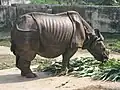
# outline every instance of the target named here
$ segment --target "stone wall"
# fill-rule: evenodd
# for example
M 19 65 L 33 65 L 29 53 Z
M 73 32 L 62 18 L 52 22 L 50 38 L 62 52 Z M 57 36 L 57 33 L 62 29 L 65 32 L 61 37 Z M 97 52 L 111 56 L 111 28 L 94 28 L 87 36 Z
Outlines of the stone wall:
M 120 33 L 120 7 L 114 6 L 93 6 L 85 5 L 87 6 L 82 5 L 84 6 L 80 5 L 82 6 L 64 6 L 66 7 L 61 6 L 57 7 L 59 6 L 54 6 L 53 9 L 53 13 L 64 12 L 62 11 L 73 10 L 78 11 L 83 18 L 90 23 L 92 23 L 90 24 L 94 27 L 92 28 L 97 28 L 102 32 L 118 33 Z
M 31 12 L 39 12 L 52 13 L 52 9 L 50 8 L 46 5 L 41 5 L 27 4 L 14 4 L 11 6 L 2 6 L 1 4 L 0 9 L 0 39 L 9 38 L 10 38 L 10 31 L 13 25 L 13 23 L 20 15 Z
M 57 13 L 66 11 L 70 10 L 74 10 L 80 13 L 80 14 L 85 20 L 91 24 L 93 28 L 97 28 L 102 32 L 116 33 L 120 33 L 120 7 L 108 6 L 83 6 L 85 5 L 77 6 L 67 6 L 51 5 L 42 5 L 26 4 L 14 4 L 11 6 L 0 6 L 0 38 L 3 37 L 8 37 L 9 35 L 10 30 L 13 23 L 11 22 L 14 22 L 20 15 L 30 12 L 40 12 L 53 13 Z M 9 34 L 6 34 L 7 33 Z
M 16 8 L 16 18 L 20 16 L 21 15 L 26 14 L 24 13 L 35 12 L 41 12 L 48 13 L 52 13 L 52 8 L 47 5 L 31 4 L 13 4 L 12 7 Z
M 14 20 L 16 16 L 16 9 L 14 7 L 8 6 L 2 6 L 1 4 L 0 9 L 0 39 L 8 38 L 11 36 L 9 35 L 11 28 L 12 24 L 11 21 L 15 21 Z

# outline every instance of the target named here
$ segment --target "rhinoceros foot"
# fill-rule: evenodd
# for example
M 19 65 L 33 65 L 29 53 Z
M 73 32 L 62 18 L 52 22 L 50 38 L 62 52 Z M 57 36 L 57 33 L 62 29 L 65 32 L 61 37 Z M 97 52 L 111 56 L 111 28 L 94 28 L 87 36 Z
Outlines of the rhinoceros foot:
M 29 73 L 25 74 L 21 72 L 21 76 L 25 76 L 27 78 L 34 78 L 38 76 L 36 74 L 31 72 L 32 73 Z
M 69 70 L 70 69 L 64 69 L 66 70 L 61 70 L 61 72 L 57 75 L 60 76 L 67 75 Z

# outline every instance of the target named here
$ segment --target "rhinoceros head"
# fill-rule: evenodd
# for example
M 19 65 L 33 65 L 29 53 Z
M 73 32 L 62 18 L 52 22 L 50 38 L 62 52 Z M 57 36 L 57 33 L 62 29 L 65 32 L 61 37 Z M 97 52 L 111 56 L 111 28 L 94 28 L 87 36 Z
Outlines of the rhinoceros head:
M 105 46 L 103 42 L 104 41 L 104 37 L 102 35 L 97 28 L 96 30 L 95 28 L 95 35 L 90 34 L 92 35 L 89 34 L 88 36 L 90 37 L 86 39 L 84 43 L 83 48 L 84 50 L 84 48 L 88 50 L 95 58 L 96 59 L 103 62 L 107 60 L 108 60 L 109 55 L 109 51 L 105 48 Z

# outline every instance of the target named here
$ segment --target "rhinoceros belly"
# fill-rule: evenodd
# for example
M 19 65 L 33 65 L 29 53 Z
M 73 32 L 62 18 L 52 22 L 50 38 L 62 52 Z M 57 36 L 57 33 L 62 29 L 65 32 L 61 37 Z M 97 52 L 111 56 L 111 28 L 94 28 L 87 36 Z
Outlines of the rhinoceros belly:
M 47 58 L 53 58 L 58 56 L 64 53 L 65 52 L 65 48 L 60 46 L 54 46 L 50 45 L 52 46 L 43 47 L 46 49 L 42 49 L 44 50 L 38 52 L 39 55 Z

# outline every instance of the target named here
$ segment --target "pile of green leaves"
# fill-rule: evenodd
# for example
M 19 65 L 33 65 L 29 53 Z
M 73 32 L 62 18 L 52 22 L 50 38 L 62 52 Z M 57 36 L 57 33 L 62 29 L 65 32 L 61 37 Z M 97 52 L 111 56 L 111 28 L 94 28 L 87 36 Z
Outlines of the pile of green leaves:
M 70 75 L 80 77 L 87 77 L 87 76 L 91 77 L 96 80 L 96 79 L 99 80 L 114 81 L 120 81 L 120 60 L 112 59 L 111 59 L 105 63 L 102 63 L 98 61 L 91 57 L 87 57 L 89 58 L 76 58 L 71 60 L 70 63 L 70 67 L 68 75 Z M 46 71 L 51 72 L 54 74 L 59 73 L 61 69 L 62 64 L 60 63 L 62 62 L 53 62 L 55 63 L 51 63 L 49 66 L 47 63 L 47 67 L 41 68 L 43 69 L 38 68 L 38 70 Z
M 120 60 L 112 59 L 111 58 L 108 62 L 104 63 L 103 64 L 99 66 L 100 71 L 93 76 L 94 79 L 104 80 L 109 81 L 119 81 L 120 83 Z

